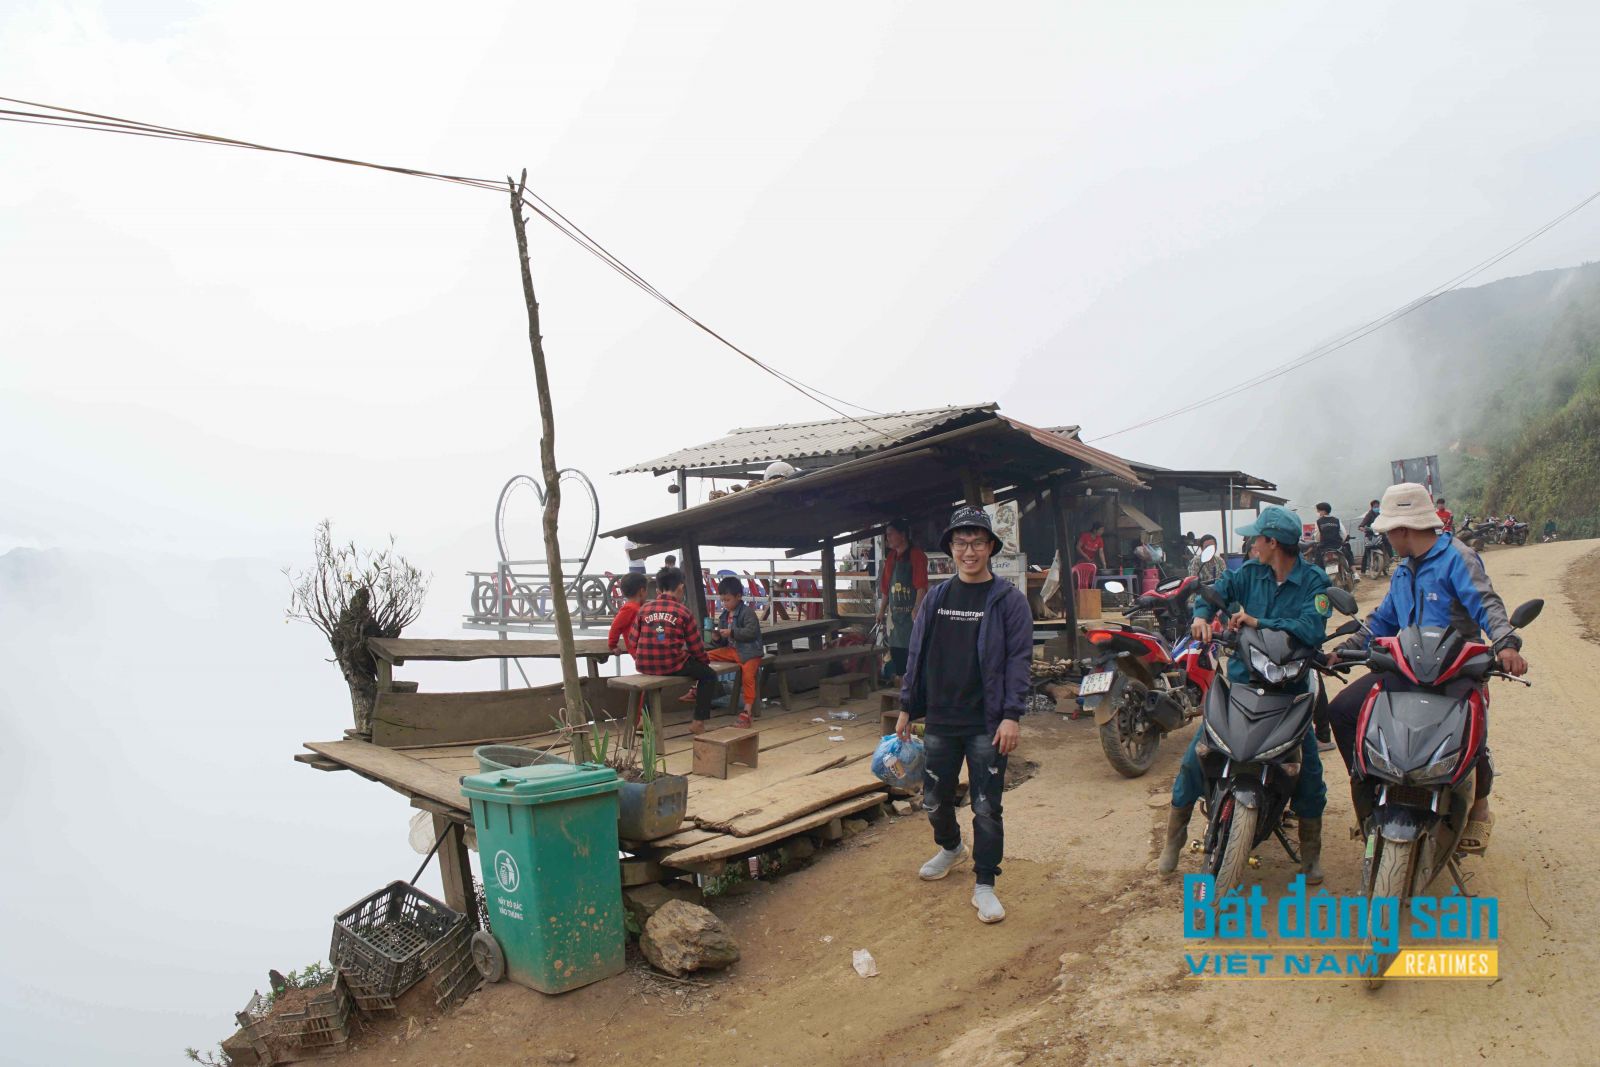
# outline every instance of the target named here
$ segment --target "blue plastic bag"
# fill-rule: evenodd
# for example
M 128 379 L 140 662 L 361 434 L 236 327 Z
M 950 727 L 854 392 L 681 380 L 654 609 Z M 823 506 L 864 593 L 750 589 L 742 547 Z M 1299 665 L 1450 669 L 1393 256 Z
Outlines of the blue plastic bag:
M 902 742 L 897 735 L 892 733 L 884 735 L 872 758 L 871 769 L 873 774 L 891 787 L 908 790 L 916 789 L 920 784 L 926 763 L 925 747 L 922 741 L 914 736 Z

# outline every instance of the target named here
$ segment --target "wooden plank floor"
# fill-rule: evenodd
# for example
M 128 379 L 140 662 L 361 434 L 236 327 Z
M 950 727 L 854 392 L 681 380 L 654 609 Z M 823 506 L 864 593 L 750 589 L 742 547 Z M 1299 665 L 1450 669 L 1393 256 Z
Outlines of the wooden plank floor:
M 727 780 L 689 774 L 692 760 L 691 708 L 683 704 L 667 708 L 664 753 L 668 772 L 689 775 L 688 817 L 681 832 L 649 850 L 669 865 L 674 852 L 681 851 L 697 866 L 749 852 L 817 826 L 820 813 L 859 809 L 883 800 L 883 785 L 870 775 L 869 758 L 881 736 L 878 693 L 867 698 L 825 706 L 816 693 L 798 695 L 793 710 L 766 708 L 754 727 L 761 733 L 758 767 L 732 766 Z M 307 744 L 314 750 L 405 793 L 411 780 L 427 784 L 429 798 L 440 800 L 441 784 L 478 771 L 473 744 L 383 750 L 361 742 Z M 495 742 L 519 744 L 565 757 L 567 747 L 554 732 Z M 711 729 L 732 725 L 732 715 L 713 714 Z M 830 720 L 827 713 L 838 709 L 855 713 L 852 720 Z M 700 828 L 697 812 L 717 826 Z M 820 774 L 826 778 L 802 784 L 798 780 Z M 372 774 L 372 767 L 382 764 L 383 775 Z M 403 773 L 407 764 L 416 768 L 416 774 Z

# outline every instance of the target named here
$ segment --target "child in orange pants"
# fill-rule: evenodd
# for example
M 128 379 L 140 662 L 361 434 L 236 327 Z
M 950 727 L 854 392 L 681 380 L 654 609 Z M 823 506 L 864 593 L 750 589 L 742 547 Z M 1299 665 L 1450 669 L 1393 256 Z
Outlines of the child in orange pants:
M 719 599 L 723 608 L 718 619 L 715 645 L 707 651 L 710 662 L 737 662 L 741 665 L 743 708 L 736 721 L 740 727 L 752 726 L 751 715 L 756 705 L 758 676 L 764 650 L 759 619 L 753 609 L 744 603 L 742 583 L 739 578 L 731 575 L 722 578 L 718 585 Z

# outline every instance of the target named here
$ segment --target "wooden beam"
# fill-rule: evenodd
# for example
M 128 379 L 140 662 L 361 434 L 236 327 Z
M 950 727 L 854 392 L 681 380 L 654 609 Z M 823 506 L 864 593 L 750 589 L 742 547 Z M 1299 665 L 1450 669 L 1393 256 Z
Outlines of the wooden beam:
M 438 855 L 446 905 L 467 915 L 472 928 L 478 926 L 478 912 L 469 855 L 462 825 L 454 820 L 434 813 L 431 820 L 436 838 L 442 834 L 444 838 L 439 848 Z
M 833 541 L 830 539 L 823 542 L 821 550 L 821 565 L 823 584 L 822 592 L 823 600 L 823 615 L 835 618 L 839 613 L 838 605 L 837 574 L 833 545 Z
M 1060 579 L 1065 635 L 1069 640 L 1072 659 L 1078 656 L 1078 623 L 1072 565 L 1076 562 L 1074 548 L 1075 543 L 1072 519 L 1072 507 L 1066 485 L 1066 479 L 1061 479 L 1050 493 L 1055 515 L 1055 535 L 1056 549 L 1060 559 Z
M 686 541 L 682 548 L 685 577 L 685 600 L 698 621 L 707 617 L 706 598 L 703 577 L 703 567 L 698 543 Z

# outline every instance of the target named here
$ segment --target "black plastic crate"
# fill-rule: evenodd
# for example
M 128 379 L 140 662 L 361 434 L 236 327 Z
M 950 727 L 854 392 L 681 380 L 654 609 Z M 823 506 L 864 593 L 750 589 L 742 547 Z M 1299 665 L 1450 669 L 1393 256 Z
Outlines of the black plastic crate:
M 429 970 L 423 959 L 429 948 L 449 936 L 458 925 L 465 925 L 466 917 L 403 881 L 397 881 L 368 896 L 336 916 L 330 951 L 330 962 L 342 972 L 349 973 L 368 996 L 395 998 L 420 980 Z
M 425 971 L 433 979 L 436 1006 L 442 1011 L 447 1011 L 463 1000 L 479 985 L 481 978 L 472 956 L 471 943 L 474 930 L 464 918 L 449 934 L 427 950 L 424 960 Z
M 351 1038 L 349 1023 L 354 1005 L 344 979 L 336 975 L 330 989 L 317 994 L 300 1011 L 282 1012 L 275 1019 L 278 1034 L 298 1043 L 302 1049 L 314 1049 L 342 1044 Z

